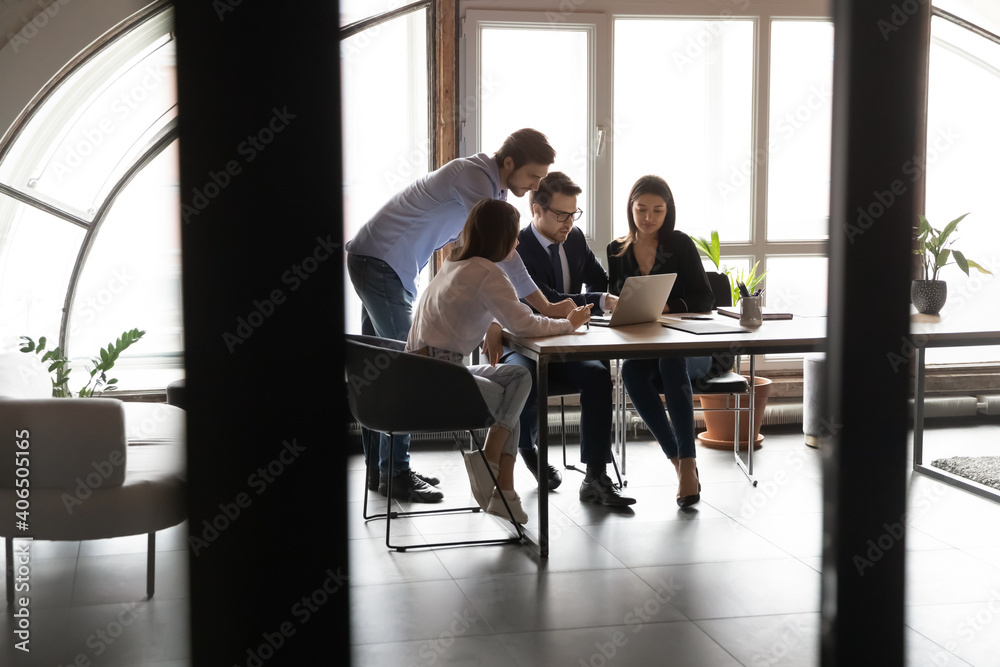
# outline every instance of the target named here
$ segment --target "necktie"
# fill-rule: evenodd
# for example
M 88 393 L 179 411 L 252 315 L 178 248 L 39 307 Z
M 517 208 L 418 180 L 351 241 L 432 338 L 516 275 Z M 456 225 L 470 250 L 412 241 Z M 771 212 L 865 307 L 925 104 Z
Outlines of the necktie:
M 565 293 L 562 264 L 559 252 L 559 247 L 558 243 L 553 243 L 548 247 L 555 276 L 555 281 L 554 286 L 556 291 L 560 293 Z

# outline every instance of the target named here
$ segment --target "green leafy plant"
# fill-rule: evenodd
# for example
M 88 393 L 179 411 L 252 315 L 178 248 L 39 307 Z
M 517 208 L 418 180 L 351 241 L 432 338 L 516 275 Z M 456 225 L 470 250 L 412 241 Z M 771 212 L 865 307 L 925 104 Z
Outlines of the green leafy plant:
M 720 269 L 721 253 L 721 245 L 717 230 L 712 230 L 710 240 L 691 235 L 692 240 L 698 249 L 702 252 L 714 263 L 715 267 L 729 278 L 732 295 L 732 304 L 737 304 L 741 297 L 738 285 L 742 282 L 752 294 L 768 272 L 756 275 L 759 262 L 755 263 L 749 272 L 739 269 L 728 267 L 724 269 Z
M 734 305 L 740 300 L 741 296 L 739 288 L 739 283 L 743 283 L 752 295 L 756 288 L 766 275 L 767 271 L 757 276 L 756 272 L 759 264 L 758 260 L 747 273 L 743 268 L 728 268 L 724 271 L 729 278 L 732 295 L 732 300 Z
M 956 231 L 958 224 L 970 213 L 966 213 L 950 222 L 941 230 L 932 227 L 923 215 L 919 215 L 920 225 L 915 233 L 918 247 L 912 251 L 922 257 L 922 276 L 924 280 L 939 280 L 938 276 L 941 269 L 951 263 L 956 264 L 965 274 L 969 276 L 969 269 L 974 268 L 981 273 L 993 275 L 990 271 L 973 261 L 965 257 L 963 253 L 951 247 L 956 239 L 950 237 Z M 948 261 L 953 258 L 953 262 Z
M 81 398 L 97 396 L 104 392 L 117 389 L 117 378 L 108 379 L 107 375 L 123 351 L 142 338 L 146 332 L 135 329 L 125 332 L 106 348 L 101 348 L 98 356 L 92 357 L 93 367 L 87 369 L 90 375 L 85 385 L 78 391 L 77 396 Z M 31 337 L 21 336 L 22 343 L 20 348 L 21 352 L 41 355 L 41 363 L 49 363 L 48 370 L 52 375 L 53 397 L 74 397 L 68 384 L 71 368 L 68 360 L 59 347 L 46 350 L 47 341 L 45 337 L 40 337 L 36 343 Z
M 717 270 L 720 270 L 721 246 L 717 230 L 711 231 L 711 239 L 710 241 L 703 238 L 692 236 L 691 237 L 697 248 L 705 254 L 714 264 Z

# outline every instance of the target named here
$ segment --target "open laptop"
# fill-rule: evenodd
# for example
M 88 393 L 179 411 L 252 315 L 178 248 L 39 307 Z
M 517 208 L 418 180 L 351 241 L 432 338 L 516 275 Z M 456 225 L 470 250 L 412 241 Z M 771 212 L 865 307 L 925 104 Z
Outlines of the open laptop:
M 623 285 L 615 310 L 609 315 L 591 316 L 590 324 L 598 326 L 619 326 L 656 321 L 661 314 L 677 277 L 676 273 L 628 277 Z

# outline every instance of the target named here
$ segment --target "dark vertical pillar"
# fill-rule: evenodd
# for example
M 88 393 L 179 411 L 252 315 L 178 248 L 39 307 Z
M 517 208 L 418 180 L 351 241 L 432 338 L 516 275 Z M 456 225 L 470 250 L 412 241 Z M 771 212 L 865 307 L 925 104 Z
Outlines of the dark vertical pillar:
M 180 124 L 184 320 L 188 395 L 188 467 L 190 526 L 191 635 L 194 665 L 275 665 L 349 664 L 346 502 L 342 344 L 343 318 L 338 3 L 276 3 L 221 1 L 176 3 Z
M 898 362 L 908 354 L 912 227 L 917 214 L 917 192 L 906 165 L 912 166 L 923 128 L 917 108 L 924 103 L 923 60 L 927 55 L 926 32 L 930 5 L 922 0 L 835 0 L 832 4 L 835 30 L 829 296 L 828 385 L 833 445 L 824 452 L 824 540 L 822 594 L 822 662 L 823 666 L 867 664 L 883 667 L 903 666 L 905 536 L 908 364 Z

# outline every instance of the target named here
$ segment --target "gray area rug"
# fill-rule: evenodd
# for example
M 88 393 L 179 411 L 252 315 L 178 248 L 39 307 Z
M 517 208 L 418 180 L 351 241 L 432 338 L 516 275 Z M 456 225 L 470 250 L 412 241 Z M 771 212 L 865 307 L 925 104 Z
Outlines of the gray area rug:
M 966 457 L 959 456 L 949 458 L 934 460 L 931 465 L 938 468 L 979 483 L 1000 490 L 1000 456 L 988 456 Z

